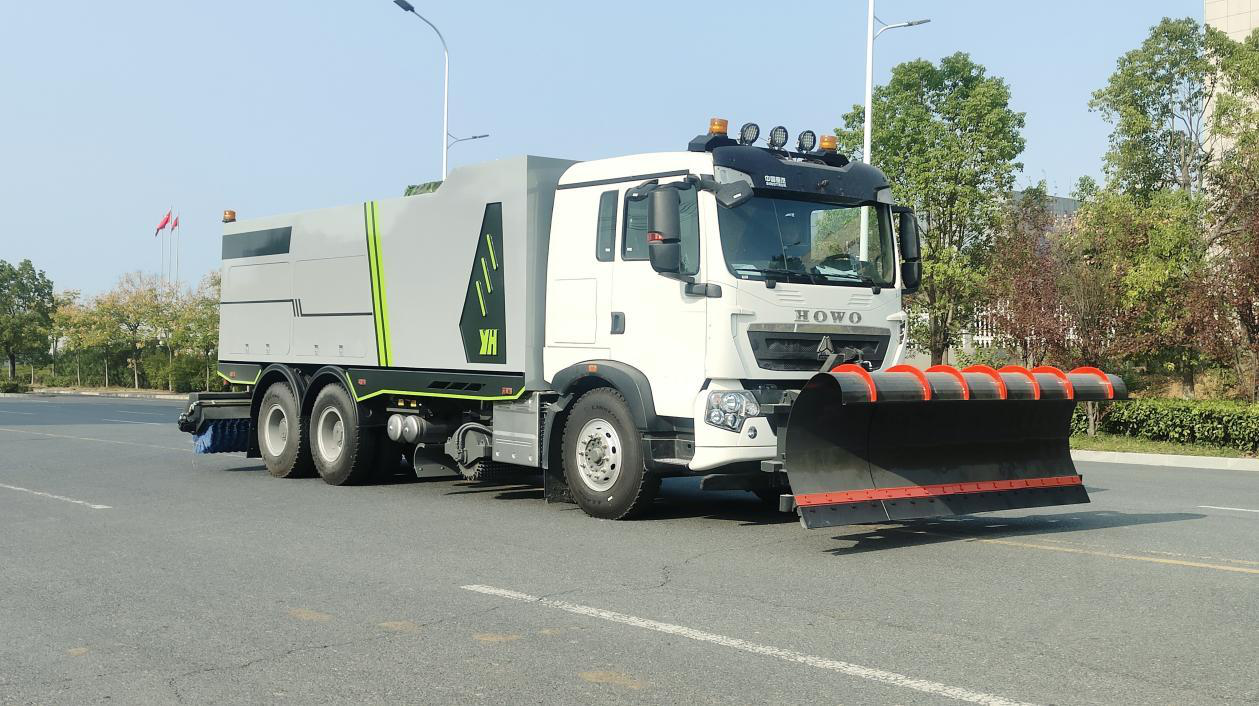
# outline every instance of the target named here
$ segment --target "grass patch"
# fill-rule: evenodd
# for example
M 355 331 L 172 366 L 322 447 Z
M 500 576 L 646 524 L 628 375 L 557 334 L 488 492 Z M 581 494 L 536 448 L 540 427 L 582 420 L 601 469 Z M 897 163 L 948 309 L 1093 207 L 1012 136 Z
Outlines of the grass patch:
M 1188 444 L 1165 441 L 1157 441 L 1134 437 L 1099 432 L 1096 436 L 1074 435 L 1070 437 L 1071 449 L 1098 451 L 1127 452 L 1239 458 L 1249 458 L 1249 455 L 1237 449 L 1203 444 Z

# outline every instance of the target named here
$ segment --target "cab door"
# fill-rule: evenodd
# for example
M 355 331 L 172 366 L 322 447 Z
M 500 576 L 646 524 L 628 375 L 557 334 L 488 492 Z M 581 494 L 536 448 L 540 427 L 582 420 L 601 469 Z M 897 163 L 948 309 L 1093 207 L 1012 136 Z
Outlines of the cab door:
M 706 334 L 706 297 L 685 294 L 685 282 L 663 276 L 654 271 L 648 259 L 647 242 L 647 199 L 627 202 L 626 192 L 639 184 L 626 184 L 620 190 L 620 215 L 612 289 L 610 325 L 611 359 L 629 365 L 644 373 L 650 382 L 657 415 L 692 418 L 695 398 L 703 384 Z M 692 188 L 680 190 L 680 219 L 684 272 L 699 281 L 704 281 L 703 243 L 699 201 L 712 196 Z M 664 184 L 677 179 L 662 179 Z

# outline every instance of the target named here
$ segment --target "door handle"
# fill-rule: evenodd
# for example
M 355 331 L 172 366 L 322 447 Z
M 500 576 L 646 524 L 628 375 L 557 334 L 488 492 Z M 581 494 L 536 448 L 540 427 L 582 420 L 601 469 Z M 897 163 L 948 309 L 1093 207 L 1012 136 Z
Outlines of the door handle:
M 611 313 L 611 335 L 624 334 L 625 330 L 625 324 L 626 318 L 624 313 L 615 311 Z

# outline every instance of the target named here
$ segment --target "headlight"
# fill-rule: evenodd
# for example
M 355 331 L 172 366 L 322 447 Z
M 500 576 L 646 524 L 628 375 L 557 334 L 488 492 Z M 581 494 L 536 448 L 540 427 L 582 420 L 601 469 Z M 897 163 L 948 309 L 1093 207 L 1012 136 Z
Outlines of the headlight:
M 736 432 L 740 431 L 746 419 L 762 415 L 760 407 L 752 393 L 747 391 L 726 391 L 724 392 L 713 392 L 708 396 L 705 414 L 705 421 L 710 425 Z

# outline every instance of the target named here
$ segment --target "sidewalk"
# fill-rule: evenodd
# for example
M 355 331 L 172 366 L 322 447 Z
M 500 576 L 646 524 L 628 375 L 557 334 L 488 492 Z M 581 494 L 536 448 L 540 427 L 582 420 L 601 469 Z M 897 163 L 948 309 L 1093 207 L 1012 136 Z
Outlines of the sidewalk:
M 26 394 L 39 395 L 72 395 L 117 398 L 170 400 L 187 401 L 187 393 L 176 393 L 141 391 L 137 392 L 107 392 L 83 390 L 42 389 L 37 388 Z M 20 393 L 13 395 L 20 397 Z
M 1074 450 L 1070 453 L 1075 461 L 1153 466 L 1172 468 L 1218 470 L 1231 470 L 1259 472 L 1259 459 L 1160 454 Z

